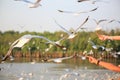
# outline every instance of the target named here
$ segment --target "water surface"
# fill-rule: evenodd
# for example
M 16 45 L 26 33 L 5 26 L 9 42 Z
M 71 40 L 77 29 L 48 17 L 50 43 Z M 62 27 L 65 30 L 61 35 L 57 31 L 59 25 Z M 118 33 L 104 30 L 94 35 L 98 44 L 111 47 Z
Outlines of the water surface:
M 89 63 L 87 60 L 83 61 L 78 59 L 76 61 L 75 59 L 65 60 L 61 63 L 57 64 L 59 63 L 48 62 L 50 63 L 46 62 L 41 62 L 41 61 L 36 59 L 37 62 L 34 64 L 32 64 L 28 59 L 28 61 L 23 59 L 23 60 L 11 62 L 7 62 L 0 64 L 1 71 L 0 72 L 0 80 L 111 80 L 109 79 L 119 80 L 120 78 L 120 73 L 113 72 L 109 70 L 105 69 L 94 64 Z

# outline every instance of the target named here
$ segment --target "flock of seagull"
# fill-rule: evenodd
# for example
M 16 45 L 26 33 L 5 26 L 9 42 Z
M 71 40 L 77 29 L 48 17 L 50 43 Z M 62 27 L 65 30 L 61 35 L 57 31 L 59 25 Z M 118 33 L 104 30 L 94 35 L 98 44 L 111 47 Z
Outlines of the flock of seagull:
M 15 1 L 19 1 L 24 2 L 28 4 L 29 4 L 29 8 L 36 8 L 43 5 L 40 4 L 41 0 L 37 0 L 34 2 L 32 2 L 28 0 L 13 0 Z M 102 2 L 106 3 L 104 2 L 108 3 L 108 2 L 101 0 L 93 0 L 95 1 L 91 0 L 77 0 L 78 3 L 83 2 L 87 2 L 85 1 L 90 2 L 93 4 L 95 4 L 97 2 Z M 98 8 L 96 8 L 92 10 L 85 12 L 87 11 L 83 12 L 77 12 L 77 14 L 84 13 L 91 12 L 97 9 Z M 76 13 L 74 12 L 69 11 L 71 12 L 68 11 L 65 11 L 59 10 L 57 11 L 70 13 Z
M 61 45 L 61 41 L 63 40 L 67 40 L 67 39 L 69 40 L 74 38 L 78 35 L 78 31 L 83 28 L 82 26 L 90 19 L 89 15 L 82 23 L 83 24 L 81 24 L 74 30 L 70 31 L 65 28 L 61 25 L 54 19 L 55 24 L 59 27 L 67 34 L 66 36 L 62 36 L 62 38 L 56 41 L 53 41 L 44 36 L 36 35 L 27 34 L 22 36 L 18 39 L 13 42 L 10 47 L 7 53 L 2 59 L 2 61 L 4 61 L 8 58 L 10 58 L 11 61 L 15 60 L 14 59 L 11 54 L 12 50 L 17 47 L 17 48 L 21 48 L 26 44 L 32 39 L 36 38 L 45 40 L 47 42 L 43 42 L 46 44 L 50 44 L 50 46 L 46 49 L 45 50 L 46 53 L 48 51 L 54 46 L 61 48 L 64 52 L 65 51 L 68 49 L 65 46 Z M 60 63 L 64 60 L 73 58 L 74 57 L 78 57 L 82 59 L 83 60 L 85 60 L 87 57 L 87 55 L 91 55 L 94 54 L 92 50 L 90 52 L 84 51 L 83 54 L 84 55 L 74 54 L 72 56 L 59 58 L 48 59 L 44 59 L 41 61 L 53 62 Z M 89 37 L 88 42 L 89 43 L 90 43 L 92 48 L 96 50 L 100 49 L 104 52 L 105 51 L 110 52 L 113 57 L 117 57 L 116 54 L 120 54 L 120 52 L 118 53 L 114 53 L 110 51 L 114 48 L 107 48 L 102 45 L 99 45 L 95 44 Z M 107 22 L 104 24 L 110 24 L 108 23 L 116 22 L 120 23 L 120 21 L 118 21 L 114 19 L 110 20 L 106 19 L 96 20 L 97 19 L 92 19 L 96 24 L 95 32 L 96 30 L 96 32 L 102 29 L 103 28 L 99 25 L 103 22 Z M 71 11 L 57 10 L 61 13 L 65 13 L 69 14 L 78 15 L 82 13 L 87 13 L 95 11 L 99 8 L 97 6 L 96 8 L 86 11 L 80 12 L 79 11 L 75 12 Z M 36 8 L 43 5 L 40 4 L 41 0 L 36 0 L 36 2 L 32 2 L 28 0 L 13 0 L 16 1 L 22 1 L 27 3 L 30 4 L 29 8 Z M 73 75 L 74 76 L 80 76 L 80 74 L 76 72 L 71 72 L 61 75 L 59 80 L 62 80 L 68 78 Z M 25 77 L 27 76 L 32 77 L 33 75 L 33 73 L 31 72 L 27 74 L 28 73 L 22 72 L 21 74 L 22 78 L 21 76 L 18 80 L 24 80 L 24 75 Z M 93 0 L 95 1 L 87 0 L 77 0 L 77 2 L 80 2 L 89 1 L 93 4 L 95 4 L 97 2 L 102 2 L 102 0 Z M 87 74 L 81 74 L 81 77 L 87 77 Z M 36 61 L 32 61 L 34 62 L 31 62 L 31 64 L 35 64 Z M 77 80 L 77 78 L 74 79 Z M 1 67 L 0 69 L 2 69 Z
M 67 35 L 63 37 L 59 40 L 55 42 L 55 41 L 50 40 L 47 38 L 43 36 L 35 35 L 28 34 L 24 35 L 12 43 L 7 53 L 3 58 L 2 61 L 5 61 L 9 56 L 11 60 L 14 60 L 12 56 L 11 55 L 12 50 L 17 47 L 20 48 L 21 48 L 32 39 L 35 38 L 43 39 L 47 41 L 45 42 L 50 44 L 49 48 L 45 49 L 46 52 L 50 50 L 51 47 L 52 49 L 52 46 L 56 46 L 60 48 L 65 51 L 66 50 L 68 49 L 66 47 L 61 45 L 60 42 L 65 39 L 73 39 L 76 35 L 77 37 L 78 30 L 83 28 L 81 27 L 90 19 L 89 15 L 83 22 L 79 27 L 78 25 L 78 28 L 72 31 L 69 31 L 66 29 L 61 25 L 54 19 L 55 23 L 66 33 L 67 33 Z M 106 24 L 114 22 L 114 21 L 120 23 L 120 21 L 118 21 L 114 19 L 113 20 L 103 19 L 97 21 L 96 19 L 92 19 L 96 24 L 96 28 L 95 30 L 97 31 L 102 29 L 102 26 L 101 28 L 100 23 L 105 22 L 106 22 Z M 42 1 L 40 0 L 36 0 L 36 2 L 32 2 L 28 0 L 13 0 L 16 1 L 22 1 L 32 5 L 29 6 L 29 8 L 36 8 L 42 5 L 39 3 Z M 69 11 L 57 10 L 61 13 L 76 14 L 78 15 L 82 13 L 87 13 L 95 11 L 99 8 L 97 6 L 96 8 L 86 11 L 80 12 L 76 11 L 78 12 Z M 109 51 L 112 49 L 108 49 L 102 46 L 95 45 L 95 43 L 90 40 L 88 42 L 91 44 L 93 49 L 97 49 L 100 48 L 103 50 Z M 67 59 L 74 57 L 75 56 L 71 56 L 69 57 L 62 58 L 52 59 L 51 59 L 47 61 L 62 62 L 62 60 Z M 87 56 L 76 55 L 78 56 L 82 58 L 82 59 L 86 59 L 85 57 Z M 78 2 L 90 1 L 92 0 L 78 0 Z M 91 3 L 94 3 L 99 1 L 103 1 L 101 0 L 96 0 Z
M 65 51 L 67 48 L 66 47 L 61 45 L 60 42 L 61 41 L 65 39 L 73 39 L 77 34 L 78 29 L 79 29 L 87 22 L 89 17 L 88 16 L 85 20 L 74 32 L 70 32 L 60 25 L 55 21 L 57 25 L 58 24 L 68 35 L 55 42 L 51 40 L 50 40 L 47 38 L 43 36 L 33 35 L 30 34 L 24 35 L 12 43 L 7 53 L 2 60 L 3 61 L 5 61 L 9 56 L 11 61 L 12 59 L 13 61 L 12 55 L 11 57 L 11 52 L 14 48 L 18 47 L 16 48 L 21 48 L 33 38 L 38 38 L 46 40 L 46 43 L 48 43 L 52 45 L 48 48 L 44 50 L 46 51 L 50 51 L 49 50 L 53 45 L 59 47 L 63 50 Z M 59 59 L 52 59 L 48 61 L 60 62 L 61 62 L 62 59 L 66 59 L 71 58 L 73 57 L 68 57 L 64 58 L 60 58 L 59 61 L 57 60 Z

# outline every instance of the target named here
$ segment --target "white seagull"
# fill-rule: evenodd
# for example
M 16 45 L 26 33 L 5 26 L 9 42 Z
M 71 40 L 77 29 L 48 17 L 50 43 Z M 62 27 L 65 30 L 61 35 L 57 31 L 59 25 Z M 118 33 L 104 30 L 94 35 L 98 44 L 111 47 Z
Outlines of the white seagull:
M 55 19 L 55 23 L 61 28 L 69 35 L 68 38 L 68 39 L 72 39 L 73 38 L 77 35 L 77 31 L 88 21 L 89 15 L 82 24 L 75 30 L 73 31 L 75 32 L 71 32 L 66 29 L 62 26 L 56 22 L 56 21 Z
M 40 6 L 41 6 L 40 1 L 42 0 L 36 0 L 36 2 L 32 2 L 28 0 L 14 0 L 17 1 L 22 1 L 30 4 L 29 7 L 30 8 L 36 8 Z
M 104 46 L 96 45 L 93 41 L 89 40 L 88 41 L 92 46 L 93 49 L 101 49 L 103 52 L 106 48 Z
M 56 63 L 60 63 L 64 60 L 69 59 L 75 57 L 73 56 L 69 56 L 69 57 L 57 58 L 53 59 L 49 59 L 46 61 L 51 62 L 52 61 Z
M 27 34 L 29 35 L 25 35 L 21 37 L 14 42 L 13 42 L 8 51 L 4 58 L 1 60 L 4 61 L 9 57 L 11 56 L 11 51 L 16 47 L 21 48 L 22 47 L 27 43 L 33 38 L 40 38 L 45 40 L 53 45 L 63 48 L 64 48 L 64 47 L 58 44 L 57 44 L 54 42 L 50 40 L 45 37 L 41 36 L 33 35 Z
M 97 21 L 96 19 L 92 19 L 95 21 L 96 25 L 95 31 L 98 31 L 102 29 L 102 27 L 100 27 L 100 23 L 108 20 L 106 19 L 102 19 Z
M 91 44 L 93 49 L 97 49 L 97 50 L 110 52 L 113 48 L 107 48 L 103 46 L 99 45 L 97 45 L 92 41 L 89 40 L 87 41 Z
M 97 45 L 95 45 L 95 43 L 89 40 L 88 42 L 91 44 L 93 49 L 98 49 Z
M 64 51 L 68 49 L 66 47 L 61 45 L 60 42 L 64 39 L 66 38 L 64 37 L 59 40 L 54 42 L 52 41 L 46 42 L 46 44 L 49 44 L 49 48 L 45 49 L 45 52 L 49 51 L 53 46 L 51 43 L 51 42 L 55 43 L 55 45 L 59 47 L 63 50 L 64 50 Z
M 85 13 L 92 12 L 98 9 L 98 7 L 95 8 L 91 10 L 78 12 L 79 11 L 75 12 L 69 11 L 58 10 L 59 12 L 64 13 L 69 13 L 74 15 L 78 15 L 82 13 Z

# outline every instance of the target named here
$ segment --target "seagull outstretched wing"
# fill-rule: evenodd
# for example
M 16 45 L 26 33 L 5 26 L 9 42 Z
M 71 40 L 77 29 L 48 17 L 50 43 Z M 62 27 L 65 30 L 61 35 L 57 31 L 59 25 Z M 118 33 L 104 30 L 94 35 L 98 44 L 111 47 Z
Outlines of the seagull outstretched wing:
M 91 10 L 86 11 L 82 11 L 78 12 L 77 10 L 77 12 L 69 11 L 57 10 L 62 13 L 67 13 L 76 14 L 80 15 L 78 14 L 85 13 L 92 12 L 98 9 L 98 8 L 98 7 Z
M 56 20 L 55 19 L 55 23 L 61 28 L 69 35 L 72 33 L 69 31 L 59 24 L 58 24 Z
M 60 58 L 51 59 L 47 60 L 50 62 L 51 61 L 58 63 L 62 62 L 64 60 L 69 59 L 74 57 L 72 56 L 68 56 L 70 57 L 66 57 Z
M 17 47 L 21 48 L 22 46 L 28 42 L 29 42 L 30 39 L 31 41 L 32 36 L 30 35 L 25 35 L 15 41 L 13 43 L 10 47 L 7 53 L 3 59 L 1 60 L 5 61 L 11 54 L 11 50 L 12 52 L 13 48 Z
M 102 19 L 97 21 L 96 19 L 93 19 L 98 26 L 101 22 L 107 21 L 107 19 Z
M 90 1 L 91 0 L 78 0 L 78 2 Z
M 34 3 L 28 0 L 14 0 L 17 1 L 21 1 L 32 4 Z
M 29 8 L 36 8 L 42 5 L 40 3 L 41 0 L 37 0 L 34 4 L 30 5 Z
M 36 0 L 35 4 L 38 3 L 40 3 L 41 0 Z
M 89 15 L 82 24 L 76 29 L 74 33 L 75 33 L 87 22 L 89 18 Z

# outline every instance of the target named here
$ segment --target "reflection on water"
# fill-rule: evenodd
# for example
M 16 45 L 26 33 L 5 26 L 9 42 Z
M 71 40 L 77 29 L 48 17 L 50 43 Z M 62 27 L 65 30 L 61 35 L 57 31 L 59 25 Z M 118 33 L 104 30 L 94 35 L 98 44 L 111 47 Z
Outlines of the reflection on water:
M 51 63 L 44 63 L 39 60 L 40 59 L 35 59 L 37 62 L 34 64 L 30 64 L 32 63 L 28 61 L 30 60 L 24 59 L 20 60 L 20 61 L 15 59 L 16 61 L 17 62 L 5 63 L 0 64 L 1 71 L 0 72 L 0 80 L 111 80 L 113 78 L 115 80 L 119 80 L 120 78 L 120 74 L 118 73 L 107 70 L 101 67 L 99 67 L 93 64 L 90 64 L 87 60 L 83 61 L 82 61 L 79 59 L 64 60 L 63 63 L 58 63 L 60 64 L 49 62 Z M 119 62 L 118 60 L 117 62 Z M 26 62 L 23 62 L 24 61 Z

